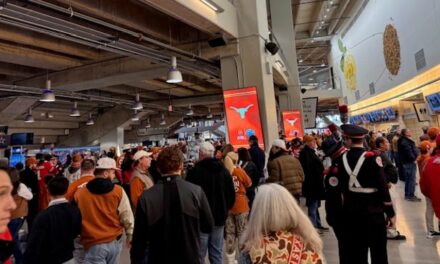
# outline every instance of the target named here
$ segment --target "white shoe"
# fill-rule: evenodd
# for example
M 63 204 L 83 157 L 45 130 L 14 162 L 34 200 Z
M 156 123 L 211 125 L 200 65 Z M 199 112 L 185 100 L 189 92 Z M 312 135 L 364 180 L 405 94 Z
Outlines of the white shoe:
M 227 254 L 226 252 L 226 264 L 236 264 L 238 263 L 235 257 L 235 252 L 231 253 L 233 254 Z

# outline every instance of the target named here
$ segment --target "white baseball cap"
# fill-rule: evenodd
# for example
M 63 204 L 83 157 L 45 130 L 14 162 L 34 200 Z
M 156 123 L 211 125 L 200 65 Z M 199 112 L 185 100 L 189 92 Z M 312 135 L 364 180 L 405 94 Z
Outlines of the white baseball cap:
M 137 151 L 134 156 L 133 159 L 136 161 L 142 158 L 143 157 L 150 157 L 152 154 L 152 152 L 149 152 L 142 150 L 138 151 Z
M 97 163 L 96 169 L 110 169 L 119 170 L 116 165 L 116 161 L 115 160 L 111 158 L 106 157 L 98 160 Z
M 274 146 L 280 148 L 284 150 L 288 150 L 286 149 L 286 145 L 284 141 L 285 140 L 277 139 L 273 141 L 272 146 Z

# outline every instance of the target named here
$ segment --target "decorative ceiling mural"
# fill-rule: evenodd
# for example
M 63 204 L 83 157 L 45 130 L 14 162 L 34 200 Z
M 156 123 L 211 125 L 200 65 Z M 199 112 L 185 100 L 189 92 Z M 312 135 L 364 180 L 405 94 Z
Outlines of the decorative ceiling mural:
M 347 88 L 353 91 L 355 91 L 357 86 L 357 81 L 356 77 L 357 71 L 355 59 L 353 55 L 348 51 L 346 47 L 343 43 L 341 39 L 339 39 L 338 42 L 338 47 L 342 54 L 340 62 L 340 68 L 344 75 L 345 80 Z
M 401 63 L 400 48 L 400 44 L 398 36 L 397 31 L 393 25 L 388 24 L 385 29 L 383 36 L 383 48 L 385 63 L 388 70 L 392 75 L 397 75 L 400 68 Z

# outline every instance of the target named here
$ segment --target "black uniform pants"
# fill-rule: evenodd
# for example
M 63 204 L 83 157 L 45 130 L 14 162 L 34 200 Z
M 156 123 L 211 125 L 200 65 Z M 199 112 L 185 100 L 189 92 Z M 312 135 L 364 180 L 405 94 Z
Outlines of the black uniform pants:
M 354 214 L 346 215 L 344 233 L 343 237 L 344 241 L 343 254 L 345 255 L 340 259 L 346 259 L 347 263 L 368 264 L 368 250 L 370 250 L 371 258 L 371 264 L 388 264 L 387 253 L 386 222 L 383 213 L 376 213 L 372 214 Z

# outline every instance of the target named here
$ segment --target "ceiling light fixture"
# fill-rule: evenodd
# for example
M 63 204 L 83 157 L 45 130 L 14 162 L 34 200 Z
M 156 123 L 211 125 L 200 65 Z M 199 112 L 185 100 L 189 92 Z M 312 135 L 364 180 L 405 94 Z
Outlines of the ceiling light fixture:
M 328 8 L 327 7 L 326 12 L 329 12 L 330 10 L 330 8 Z
M 146 123 L 145 128 L 149 129 L 147 128 L 151 128 L 150 120 L 148 117 Z
M 92 115 L 92 113 L 89 113 L 89 117 L 86 123 L 86 125 L 90 126 L 93 125 L 94 125 L 94 121 Z
M 51 119 L 54 118 L 54 115 L 49 113 L 47 113 L 47 118 Z
M 52 81 L 48 80 L 46 82 L 46 88 L 43 92 L 42 97 L 40 99 L 41 102 L 54 102 L 55 100 L 55 95 L 53 91 L 51 89 L 51 82 Z
M 201 0 L 202 4 L 203 3 L 213 10 L 218 13 L 221 13 L 225 10 L 217 4 L 212 0 Z
M 171 59 L 171 66 L 168 72 L 167 83 L 178 83 L 182 82 L 182 76 L 181 72 L 177 69 L 177 60 L 175 56 L 172 56 Z
M 318 71 L 315 69 L 314 68 L 313 73 L 316 73 Z
M 133 110 L 142 110 L 143 108 L 142 102 L 140 102 L 140 95 L 138 92 L 136 95 L 136 99 L 132 107 Z
M 211 119 L 213 117 L 213 113 L 212 115 L 210 108 L 208 108 L 208 113 L 206 117 L 207 119 Z
M 162 126 L 167 124 L 163 113 L 161 116 L 160 126 L 161 124 Z
M 321 67 L 325 67 L 326 65 L 324 62 L 324 60 L 321 65 Z
M 327 16 L 325 13 L 324 18 L 324 19 L 328 17 Z M 324 22 L 323 20 L 322 22 Z
M 321 32 L 318 30 L 317 29 L 316 34 L 319 34 Z
M 180 124 L 180 127 L 185 127 L 185 123 L 183 119 L 182 120 Z
M 131 119 L 131 121 L 135 121 L 133 122 L 139 121 L 139 117 L 137 111 L 138 110 L 134 110 L 134 113 Z
M 74 117 L 78 117 L 80 116 L 80 112 L 77 107 L 77 103 L 75 100 L 74 104 L 73 108 L 72 108 L 70 113 L 69 116 Z
M 191 105 L 189 105 L 188 110 L 186 114 L 187 116 L 191 116 L 194 115 L 194 111 L 192 110 Z
M 333 5 L 334 1 L 332 0 L 328 2 L 331 4 L 329 5 Z
M 303 59 L 299 59 L 299 63 L 303 63 L 305 61 Z
M 34 117 L 32 115 L 32 109 L 30 108 L 29 107 L 28 112 L 25 118 L 24 122 L 28 123 L 32 123 L 35 122 Z

